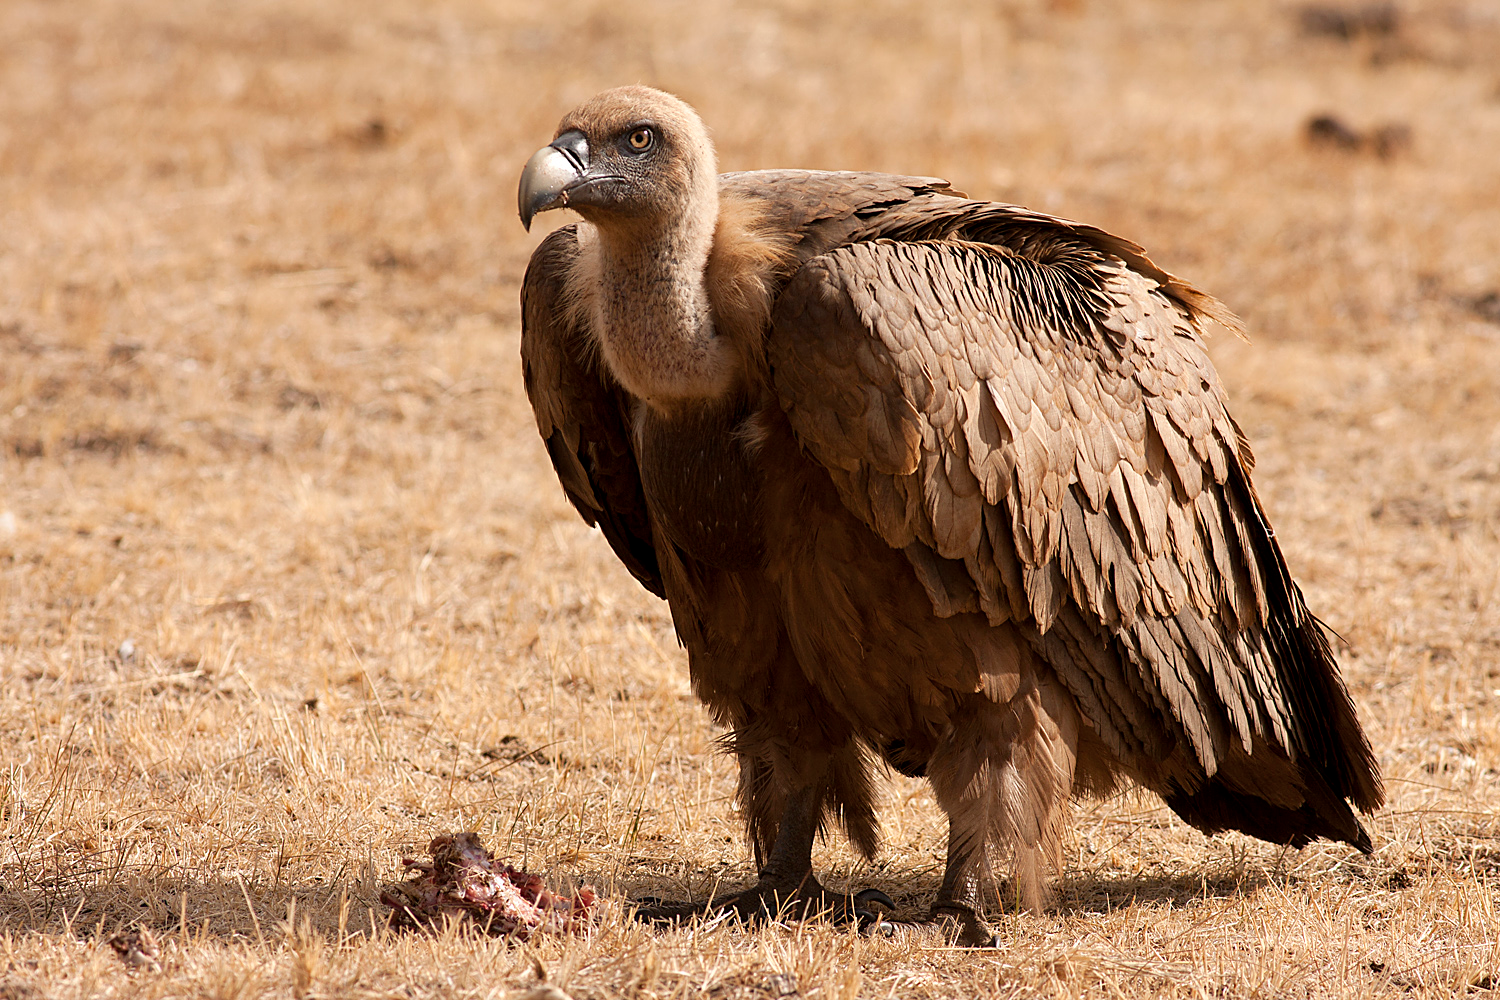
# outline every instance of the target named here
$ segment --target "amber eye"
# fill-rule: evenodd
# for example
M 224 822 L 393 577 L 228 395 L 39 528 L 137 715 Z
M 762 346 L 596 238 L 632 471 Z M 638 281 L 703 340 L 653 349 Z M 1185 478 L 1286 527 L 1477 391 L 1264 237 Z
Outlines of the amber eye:
M 636 129 L 629 134 L 627 141 L 632 151 L 643 152 L 649 149 L 654 141 L 654 135 L 651 129 L 642 127 Z

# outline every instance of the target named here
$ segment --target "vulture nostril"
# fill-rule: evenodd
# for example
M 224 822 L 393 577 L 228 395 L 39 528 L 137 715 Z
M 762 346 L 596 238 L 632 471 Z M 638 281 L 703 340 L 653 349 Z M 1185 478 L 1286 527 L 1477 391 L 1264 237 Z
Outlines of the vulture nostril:
M 590 152 L 586 136 L 580 130 L 569 130 L 556 138 L 550 145 L 567 156 L 579 173 L 583 173 L 588 167 Z

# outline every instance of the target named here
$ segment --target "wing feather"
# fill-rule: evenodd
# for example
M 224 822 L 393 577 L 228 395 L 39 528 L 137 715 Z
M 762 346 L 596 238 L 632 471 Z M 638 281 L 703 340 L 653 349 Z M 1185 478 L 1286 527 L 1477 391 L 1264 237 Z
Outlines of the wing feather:
M 1228 756 L 1268 739 L 1290 758 L 1310 753 L 1337 792 L 1368 808 L 1381 799 L 1376 769 L 1318 628 L 1288 577 L 1249 487 L 1249 455 L 1197 333 L 1203 317 L 1231 321 L 1221 306 L 1151 265 L 1132 244 L 1017 210 L 979 209 L 963 230 L 913 222 L 924 194 L 869 230 L 875 238 L 839 247 L 807 261 L 786 286 L 775 310 L 768 351 L 775 391 L 803 448 L 827 468 L 846 505 L 895 548 L 924 543 L 933 551 L 907 553 L 942 615 L 978 606 L 993 622 L 1033 619 L 1039 649 L 1057 669 L 1106 744 L 1146 760 L 1184 739 L 1201 767 L 1171 780 L 1179 805 L 1203 819 L 1215 808 L 1200 787 Z M 1340 714 L 1343 747 L 1315 735 L 1325 710 Z M 962 561 L 972 591 L 942 576 L 946 561 Z

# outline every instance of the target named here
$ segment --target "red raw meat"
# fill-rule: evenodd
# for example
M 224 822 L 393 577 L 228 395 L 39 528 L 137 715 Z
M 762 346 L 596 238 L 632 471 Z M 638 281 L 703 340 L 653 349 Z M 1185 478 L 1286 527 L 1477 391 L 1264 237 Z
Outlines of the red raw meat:
M 592 886 L 583 886 L 571 897 L 549 891 L 540 876 L 496 863 L 475 832 L 436 836 L 427 847 L 432 861 L 402 860 L 413 877 L 382 892 L 380 900 L 394 911 L 393 922 L 399 926 L 417 927 L 439 925 L 448 919 L 464 920 L 491 934 L 525 941 L 535 932 L 581 932 L 587 928 L 597 896 Z

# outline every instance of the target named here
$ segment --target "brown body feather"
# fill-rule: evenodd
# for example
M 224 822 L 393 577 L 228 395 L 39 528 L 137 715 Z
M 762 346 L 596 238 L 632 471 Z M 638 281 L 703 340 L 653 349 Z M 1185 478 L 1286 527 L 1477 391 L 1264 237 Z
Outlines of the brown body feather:
M 714 324 L 737 360 L 732 388 L 691 403 L 659 406 L 624 391 L 599 359 L 585 303 L 605 279 L 581 254 L 573 226 L 554 233 L 539 248 L 525 279 L 523 355 L 537 421 L 566 491 L 645 586 L 666 597 L 689 658 L 695 690 L 731 733 L 748 833 L 762 857 L 775 855 L 790 809 L 840 823 L 863 853 L 877 847 L 871 761 L 928 777 L 951 822 L 950 867 L 938 904 L 972 905 L 987 840 L 1013 847 L 1022 896 L 1041 902 L 1041 862 L 1056 863 L 1064 803 L 1075 792 L 1103 793 L 1130 779 L 1156 791 L 1191 824 L 1299 845 L 1320 836 L 1371 848 L 1349 804 L 1370 811 L 1383 800 L 1378 771 L 1323 634 L 1289 575 L 1250 483 L 1251 457 L 1199 338 L 1204 320 L 1235 323 L 1220 304 L 1151 264 L 1136 245 L 1089 227 L 953 194 L 942 181 L 883 175 L 769 171 L 722 176 L 719 220 L 703 277 Z

